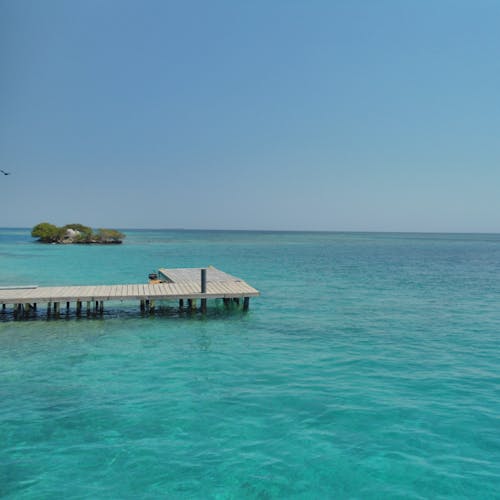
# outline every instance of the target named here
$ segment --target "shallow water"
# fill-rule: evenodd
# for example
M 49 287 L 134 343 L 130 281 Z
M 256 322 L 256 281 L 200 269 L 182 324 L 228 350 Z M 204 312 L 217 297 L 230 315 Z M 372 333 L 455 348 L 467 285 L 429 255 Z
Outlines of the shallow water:
M 103 317 L 46 319 L 42 311 L 29 321 L 14 321 L 10 312 L 0 315 L 0 495 L 9 498 L 159 497 L 182 498 L 473 497 L 495 497 L 500 489 L 500 370 L 497 363 L 500 344 L 500 235 L 457 235 L 187 231 L 129 231 L 122 246 L 66 246 L 33 244 L 27 230 L 0 230 L 0 284 L 99 284 L 142 282 L 154 268 L 212 265 L 244 279 L 263 293 L 251 302 L 248 314 L 213 304 L 207 316 L 179 314 L 173 304 L 165 304 L 155 316 L 141 316 L 137 304 L 112 304 Z

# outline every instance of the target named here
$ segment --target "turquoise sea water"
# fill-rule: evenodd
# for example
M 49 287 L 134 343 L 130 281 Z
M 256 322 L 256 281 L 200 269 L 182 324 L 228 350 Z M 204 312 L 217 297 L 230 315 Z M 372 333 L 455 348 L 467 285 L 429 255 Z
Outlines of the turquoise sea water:
M 7 498 L 422 498 L 492 498 L 500 495 L 500 235 L 462 235 L 171 231 L 130 231 L 122 246 L 46 246 L 32 243 L 28 230 L 0 230 L 0 284 L 100 284 L 142 282 L 155 268 L 212 265 L 243 278 L 262 292 L 247 314 L 212 307 L 207 317 L 182 315 L 166 304 L 156 316 L 141 317 L 136 304 L 117 304 L 101 318 L 38 319 L 15 322 L 10 313 L 0 316 L 0 496 Z

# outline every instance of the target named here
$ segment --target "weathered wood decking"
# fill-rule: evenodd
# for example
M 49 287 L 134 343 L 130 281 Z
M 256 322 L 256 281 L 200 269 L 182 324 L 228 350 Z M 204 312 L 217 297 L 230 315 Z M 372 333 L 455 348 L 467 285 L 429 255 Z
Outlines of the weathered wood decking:
M 82 303 L 86 303 L 87 312 L 93 305 L 94 310 L 103 312 L 103 301 L 140 301 L 141 310 L 150 310 L 154 305 L 154 300 L 178 300 L 180 309 L 184 306 L 184 300 L 188 300 L 188 307 L 193 310 L 196 306 L 196 300 L 201 298 L 201 310 L 206 311 L 206 299 L 223 299 L 227 305 L 226 301 L 244 299 L 243 308 L 248 310 L 249 298 L 260 295 L 259 291 L 249 285 L 244 281 L 212 267 L 208 267 L 206 271 L 205 291 L 202 291 L 202 284 L 201 280 L 202 268 L 188 269 L 159 269 L 159 275 L 163 282 L 155 284 L 126 284 L 93 286 L 29 287 L 25 288 L 13 287 L 0 288 L 0 302 L 4 311 L 7 305 L 14 305 L 14 313 L 36 309 L 38 304 L 47 304 L 48 313 L 53 308 L 55 313 L 59 312 L 61 303 L 65 303 L 68 309 L 71 302 L 75 302 L 77 314 L 82 311 Z

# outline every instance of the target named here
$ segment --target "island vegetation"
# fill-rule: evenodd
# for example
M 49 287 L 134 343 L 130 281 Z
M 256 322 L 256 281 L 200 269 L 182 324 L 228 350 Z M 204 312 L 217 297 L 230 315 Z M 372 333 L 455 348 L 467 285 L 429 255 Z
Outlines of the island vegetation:
M 33 238 L 38 238 L 38 241 L 44 243 L 69 244 L 120 244 L 126 236 L 119 231 L 112 229 L 105 229 L 101 228 L 96 231 L 89 227 L 81 224 L 69 224 L 59 227 L 53 224 L 46 222 L 42 222 L 33 227 L 31 234 Z

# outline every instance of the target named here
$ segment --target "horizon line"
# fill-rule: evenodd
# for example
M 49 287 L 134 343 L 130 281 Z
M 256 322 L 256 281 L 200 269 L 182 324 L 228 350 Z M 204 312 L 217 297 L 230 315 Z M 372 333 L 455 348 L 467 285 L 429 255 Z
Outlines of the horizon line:
M 207 228 L 193 228 L 171 227 L 158 228 L 148 227 L 118 227 L 117 230 L 124 231 L 197 231 L 226 232 L 251 232 L 274 233 L 346 233 L 363 234 L 367 233 L 376 234 L 438 234 L 461 235 L 499 235 L 500 231 L 495 232 L 491 231 L 456 231 L 418 230 L 355 230 L 333 229 L 253 229 Z M 12 229 L 27 230 L 29 231 L 33 228 L 20 226 L 1 226 L 0 229 Z

